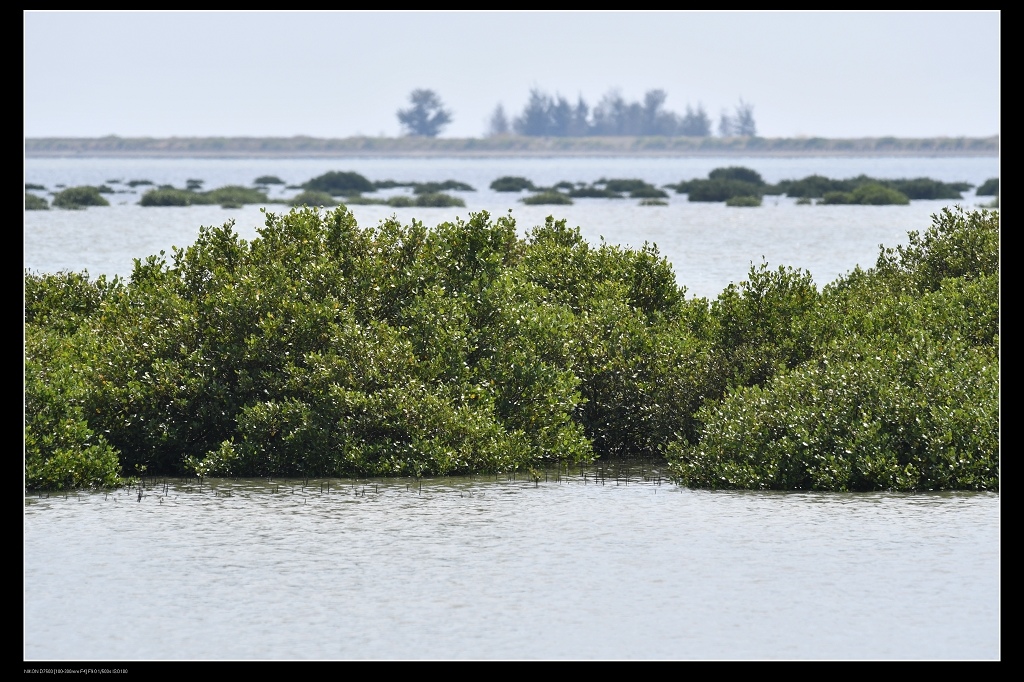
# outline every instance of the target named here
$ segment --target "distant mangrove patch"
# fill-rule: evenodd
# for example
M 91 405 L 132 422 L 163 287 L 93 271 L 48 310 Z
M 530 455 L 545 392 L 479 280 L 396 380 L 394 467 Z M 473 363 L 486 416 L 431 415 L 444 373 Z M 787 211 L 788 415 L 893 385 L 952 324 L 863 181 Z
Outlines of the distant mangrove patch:
M 684 195 L 691 202 L 722 202 L 729 206 L 760 206 L 764 196 L 787 196 L 804 205 L 905 205 L 914 200 L 962 199 L 964 192 L 974 188 L 969 182 L 943 182 L 928 178 L 898 179 L 881 179 L 864 176 L 839 180 L 816 175 L 768 184 L 756 170 L 739 166 L 715 168 L 705 177 L 658 186 L 639 178 L 604 178 L 591 182 L 563 180 L 549 186 L 541 186 L 522 176 L 501 176 L 488 186 L 492 191 L 506 193 L 528 193 L 518 201 L 533 205 L 570 205 L 577 199 L 639 199 L 642 205 L 660 205 L 654 201 L 670 199 L 669 191 Z M 297 185 L 287 185 L 277 176 L 257 176 L 252 187 L 232 185 L 203 192 L 203 179 L 187 179 L 184 189 L 162 184 L 143 193 L 139 202 L 141 206 L 182 206 L 212 204 L 233 207 L 256 204 L 283 204 L 292 206 L 383 205 L 398 207 L 465 207 L 465 199 L 450 192 L 476 192 L 475 187 L 460 181 L 426 182 L 386 180 L 372 180 L 354 171 L 329 171 Z M 76 208 L 110 205 L 100 195 L 116 192 L 108 184 L 95 187 L 62 188 L 55 194 L 52 205 L 59 208 Z M 991 207 L 998 207 L 998 178 L 992 178 L 977 188 L 977 196 L 996 196 Z M 297 191 L 291 196 L 269 198 L 267 190 L 270 185 L 284 185 L 286 190 Z M 131 180 L 126 183 L 129 188 L 155 184 L 149 180 Z M 381 195 L 381 190 L 407 189 L 409 193 Z M 44 190 L 43 186 L 26 182 L 26 190 Z M 32 203 L 28 210 L 34 210 L 40 204 L 32 198 Z M 121 184 L 120 180 L 111 180 L 109 184 Z

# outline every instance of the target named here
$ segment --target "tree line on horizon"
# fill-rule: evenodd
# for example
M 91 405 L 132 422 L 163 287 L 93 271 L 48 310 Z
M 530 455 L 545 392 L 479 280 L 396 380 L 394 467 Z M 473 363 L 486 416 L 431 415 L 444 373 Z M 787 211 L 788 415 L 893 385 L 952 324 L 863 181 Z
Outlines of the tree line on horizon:
M 711 137 L 713 128 L 712 120 L 701 103 L 694 107 L 688 104 L 683 115 L 664 108 L 668 93 L 661 89 L 648 90 L 642 101 L 627 102 L 615 88 L 605 94 L 597 105 L 592 108 L 580 95 L 574 104 L 560 94 L 550 95 L 535 87 L 520 114 L 510 117 L 499 102 L 489 120 L 487 137 L 508 135 L 566 137 L 605 136 L 668 136 Z M 410 95 L 410 107 L 398 111 L 397 116 L 407 136 L 436 137 L 452 120 L 452 113 L 434 90 L 416 89 Z M 754 137 L 757 133 L 752 104 L 740 99 L 733 112 L 722 110 L 717 123 L 717 134 L 722 137 Z

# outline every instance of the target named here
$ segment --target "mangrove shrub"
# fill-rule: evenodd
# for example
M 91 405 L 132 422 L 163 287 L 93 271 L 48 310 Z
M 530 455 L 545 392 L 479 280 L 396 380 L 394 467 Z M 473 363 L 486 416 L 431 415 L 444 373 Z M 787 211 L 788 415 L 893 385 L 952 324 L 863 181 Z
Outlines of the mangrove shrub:
M 945 209 L 923 235 L 912 231 L 905 246 L 882 248 L 874 268 L 858 269 L 819 290 L 806 271 L 760 264 L 713 300 L 688 297 L 654 244 L 637 249 L 585 242 L 579 230 L 551 218 L 520 236 L 512 217 L 477 213 L 432 227 L 393 218 L 362 228 L 344 206 L 269 213 L 253 241 L 241 239 L 231 223 L 202 227 L 195 244 L 136 260 L 129 279 L 89 279 L 85 273 L 25 273 L 25 471 L 29 488 L 107 486 L 136 471 L 160 475 L 279 476 L 436 475 L 510 471 L 611 458 L 665 456 L 678 483 L 705 488 L 856 490 L 998 490 L 999 360 L 999 213 Z
M 92 206 L 110 206 L 109 201 L 102 196 L 99 188 L 92 186 L 78 186 L 64 189 L 55 194 L 51 204 L 55 207 L 66 209 L 77 209 Z
M 50 207 L 46 199 L 30 192 L 25 192 L 25 202 L 24 206 L 25 210 L 48 210 Z
M 818 304 L 795 312 L 788 327 L 806 330 L 805 345 L 793 347 L 773 373 L 739 356 L 730 362 L 734 368 L 751 366 L 756 374 L 739 376 L 722 400 L 703 403 L 696 416 L 703 426 L 697 442 L 673 442 L 667 449 L 674 477 L 684 485 L 701 488 L 852 490 L 999 490 L 999 373 L 998 214 L 985 211 L 969 214 L 944 208 L 926 233 L 911 232 L 909 246 L 882 250 L 874 269 L 856 270 L 825 288 Z M 784 330 L 783 340 L 794 335 Z

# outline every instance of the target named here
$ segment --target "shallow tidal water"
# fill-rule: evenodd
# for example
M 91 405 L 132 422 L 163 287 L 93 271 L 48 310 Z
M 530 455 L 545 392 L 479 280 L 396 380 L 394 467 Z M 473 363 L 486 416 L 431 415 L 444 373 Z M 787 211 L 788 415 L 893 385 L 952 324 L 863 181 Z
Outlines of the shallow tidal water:
M 1000 657 L 999 495 L 993 494 L 863 494 L 718 492 L 681 489 L 652 472 L 589 471 L 534 481 L 487 477 L 345 481 L 251 480 L 151 481 L 147 489 L 25 497 L 25 660 L 837 660 L 994 660 Z

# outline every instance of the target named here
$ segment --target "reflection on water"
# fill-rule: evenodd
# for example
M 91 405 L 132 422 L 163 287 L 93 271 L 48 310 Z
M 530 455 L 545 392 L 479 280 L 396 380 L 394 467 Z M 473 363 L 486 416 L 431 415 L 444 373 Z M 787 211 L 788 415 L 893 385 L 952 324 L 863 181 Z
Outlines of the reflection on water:
M 994 659 L 999 657 L 998 494 L 844 494 L 693 491 L 676 487 L 656 467 L 552 472 L 535 479 L 485 476 L 429 479 L 148 481 L 146 489 L 25 497 L 25 657 L 51 660 L 278 659 Z

